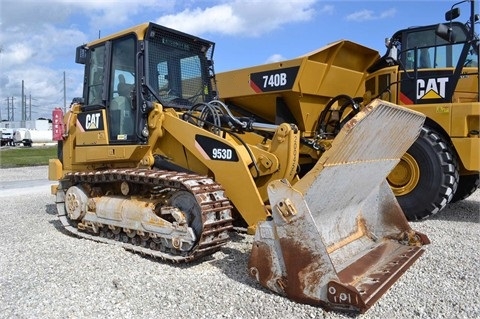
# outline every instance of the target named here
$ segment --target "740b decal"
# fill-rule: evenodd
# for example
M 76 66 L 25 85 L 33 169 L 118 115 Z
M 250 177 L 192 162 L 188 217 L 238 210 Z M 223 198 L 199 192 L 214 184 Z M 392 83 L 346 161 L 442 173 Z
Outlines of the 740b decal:
M 284 90 L 289 90 L 292 88 L 298 73 L 299 66 L 286 68 L 254 73 L 250 74 L 250 86 L 256 93 L 273 91 Z

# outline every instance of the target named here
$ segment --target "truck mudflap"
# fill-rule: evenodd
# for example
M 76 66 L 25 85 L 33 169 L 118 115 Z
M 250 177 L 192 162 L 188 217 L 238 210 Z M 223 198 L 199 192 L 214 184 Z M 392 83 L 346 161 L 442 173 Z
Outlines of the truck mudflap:
M 268 187 L 271 215 L 267 220 L 258 225 L 248 266 L 250 275 L 257 279 L 262 285 L 297 302 L 321 306 L 328 309 L 365 312 L 380 298 L 423 252 L 422 246 L 429 243 L 427 236 L 412 230 L 386 180 L 388 175 L 419 134 L 424 121 L 424 115 L 381 100 L 374 100 L 344 126 L 333 142 L 331 148 L 323 154 L 313 169 L 294 185 L 290 185 L 285 181 L 274 181 Z

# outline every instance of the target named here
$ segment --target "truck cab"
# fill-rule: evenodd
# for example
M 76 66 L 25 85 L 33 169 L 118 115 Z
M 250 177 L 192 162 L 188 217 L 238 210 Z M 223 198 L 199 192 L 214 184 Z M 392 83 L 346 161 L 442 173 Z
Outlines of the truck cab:
M 463 1 L 455 5 L 445 15 L 446 23 L 404 29 L 397 32 L 386 41 L 387 53 L 370 67 L 366 85 L 367 93 L 420 112 L 427 116 L 423 131 L 418 140 L 405 155 L 397 167 L 389 176 L 388 180 L 407 216 L 411 220 L 424 218 L 441 210 L 448 202 L 464 199 L 476 190 L 479 184 L 480 154 L 479 122 L 480 112 L 479 83 L 479 39 L 474 27 L 479 15 L 474 13 L 474 1 Z M 471 4 L 469 20 L 465 23 L 455 21 L 460 15 L 460 8 L 455 6 L 468 2 Z

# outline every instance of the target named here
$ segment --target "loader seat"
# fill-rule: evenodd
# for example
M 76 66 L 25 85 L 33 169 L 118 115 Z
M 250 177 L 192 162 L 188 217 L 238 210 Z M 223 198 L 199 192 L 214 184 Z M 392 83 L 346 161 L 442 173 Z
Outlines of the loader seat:
M 431 62 L 430 55 L 427 47 L 422 49 L 420 49 L 420 57 L 419 68 L 430 68 L 432 67 Z
M 117 91 L 119 95 L 113 99 L 110 108 L 110 126 L 111 138 L 116 139 L 128 139 L 128 135 L 134 135 L 134 115 L 131 102 L 131 93 L 133 89 L 133 84 L 127 84 L 123 75 L 119 75 L 118 80 Z
M 117 86 L 117 90 L 120 97 L 121 96 L 126 97 L 130 102 L 131 97 L 131 93 L 133 89 L 133 84 L 127 84 L 125 80 L 125 78 L 121 73 L 118 78 L 119 80 L 119 82 Z

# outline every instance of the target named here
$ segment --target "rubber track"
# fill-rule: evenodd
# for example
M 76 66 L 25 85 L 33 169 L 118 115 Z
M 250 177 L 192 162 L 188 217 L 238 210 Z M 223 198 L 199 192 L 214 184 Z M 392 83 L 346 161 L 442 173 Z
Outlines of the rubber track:
M 232 218 L 218 219 L 217 213 L 232 208 L 230 201 L 225 197 L 223 187 L 207 177 L 191 174 L 168 171 L 139 169 L 112 169 L 100 171 L 68 173 L 62 181 L 74 185 L 80 183 L 104 183 L 124 181 L 151 186 L 160 186 L 188 191 L 194 195 L 202 210 L 203 231 L 198 243 L 186 256 L 174 255 L 147 247 L 127 243 L 81 231 L 67 218 L 65 208 L 64 201 L 57 201 L 57 208 L 59 220 L 67 231 L 77 236 L 99 242 L 118 245 L 128 250 L 152 257 L 175 262 L 189 262 L 218 251 L 229 239 L 228 232 L 232 227 Z M 59 189 L 58 192 L 65 192 L 67 189 Z M 210 217 L 213 215 L 217 216 L 215 220 Z

